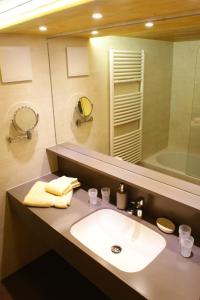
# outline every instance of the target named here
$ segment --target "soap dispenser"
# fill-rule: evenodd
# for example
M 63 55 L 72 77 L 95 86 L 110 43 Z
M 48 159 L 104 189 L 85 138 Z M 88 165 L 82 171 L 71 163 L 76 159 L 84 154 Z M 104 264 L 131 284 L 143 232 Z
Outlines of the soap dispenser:
M 126 192 L 124 184 L 120 183 L 118 190 L 116 194 L 117 206 L 118 209 L 125 210 L 127 206 L 127 200 L 128 202 L 127 196 L 127 192 Z

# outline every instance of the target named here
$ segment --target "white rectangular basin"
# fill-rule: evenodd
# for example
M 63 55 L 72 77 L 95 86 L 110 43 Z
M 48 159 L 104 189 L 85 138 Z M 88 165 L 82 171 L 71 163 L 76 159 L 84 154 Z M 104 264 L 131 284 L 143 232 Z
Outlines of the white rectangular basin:
M 73 225 L 72 226 L 70 231 L 72 235 L 84 245 L 100 257 L 122 271 L 127 272 L 136 272 L 140 271 L 153 261 L 166 246 L 166 241 L 162 236 L 144 225 L 112 209 L 100 209 L 82 219 Z M 114 253 L 115 251 L 120 253 Z

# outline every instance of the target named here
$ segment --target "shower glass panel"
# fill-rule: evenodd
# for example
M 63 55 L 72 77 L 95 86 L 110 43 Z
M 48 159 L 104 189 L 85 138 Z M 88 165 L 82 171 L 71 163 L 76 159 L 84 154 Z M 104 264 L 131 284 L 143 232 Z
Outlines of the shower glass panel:
M 190 133 L 189 140 L 187 157 L 186 166 L 186 174 L 187 174 L 194 177 L 200 178 L 200 47 L 199 49 L 198 47 L 196 60 L 195 77 L 194 85 L 193 102 L 190 127 Z

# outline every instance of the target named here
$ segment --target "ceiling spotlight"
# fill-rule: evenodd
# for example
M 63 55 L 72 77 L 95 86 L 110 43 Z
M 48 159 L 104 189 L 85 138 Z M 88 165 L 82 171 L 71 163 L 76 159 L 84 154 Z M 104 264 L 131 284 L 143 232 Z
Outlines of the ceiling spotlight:
M 46 31 L 47 31 L 47 27 L 45 26 L 41 26 L 40 25 L 39 30 L 43 32 Z
M 97 35 L 99 32 L 95 30 L 90 33 L 93 35 Z
M 150 28 L 154 26 L 154 23 L 152 22 L 147 22 L 146 24 L 145 22 L 145 27 L 146 27 Z
M 100 19 L 104 16 L 100 13 L 94 13 L 92 16 L 93 19 Z

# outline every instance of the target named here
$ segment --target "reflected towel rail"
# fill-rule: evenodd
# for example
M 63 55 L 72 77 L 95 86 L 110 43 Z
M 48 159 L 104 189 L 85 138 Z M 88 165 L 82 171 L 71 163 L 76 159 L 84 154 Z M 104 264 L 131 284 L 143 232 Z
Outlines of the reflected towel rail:
M 143 85 L 144 51 L 125 51 L 110 49 L 110 151 L 111 155 L 119 157 L 127 161 L 135 163 L 140 161 L 142 158 L 142 122 L 143 100 Z M 138 122 L 137 125 L 133 126 L 133 122 Z M 124 130 L 124 126 L 128 126 Z

